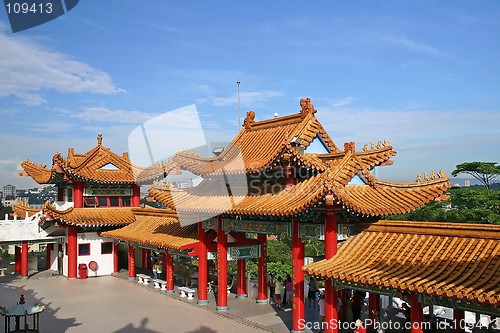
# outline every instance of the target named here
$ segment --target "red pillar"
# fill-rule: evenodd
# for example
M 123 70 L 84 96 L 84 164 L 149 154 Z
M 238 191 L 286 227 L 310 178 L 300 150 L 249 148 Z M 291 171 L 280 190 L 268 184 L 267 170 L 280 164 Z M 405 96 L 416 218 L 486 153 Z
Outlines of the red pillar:
M 119 264 L 118 249 L 118 245 L 117 243 L 113 243 L 113 271 L 114 273 L 118 273 L 119 271 Z
M 217 218 L 217 246 L 218 276 L 218 302 L 216 307 L 217 311 L 228 311 L 227 300 L 227 250 L 227 236 L 222 228 L 222 217 L 220 214 Z
M 380 310 L 380 296 L 379 294 L 369 293 L 368 305 L 369 311 L 369 320 L 370 318 L 372 323 L 379 319 L 380 316 L 378 315 Z
M 131 206 L 138 207 L 140 206 L 140 188 L 139 186 L 134 184 L 133 187 L 133 194 L 131 200 Z
M 128 250 L 128 275 L 129 279 L 134 279 L 135 277 L 135 248 L 131 245 L 129 243 Z
M 302 268 L 304 264 L 304 245 L 299 237 L 299 220 L 292 220 L 292 264 L 293 296 L 293 317 L 292 332 L 303 332 L 304 330 L 303 324 L 305 320 L 304 293 L 304 272 Z
M 21 273 L 21 249 L 19 246 L 15 246 L 15 273 Z
M 420 303 L 418 301 L 417 295 L 413 294 L 412 294 L 408 296 L 410 301 L 411 313 L 410 318 L 411 316 L 411 333 L 423 333 L 422 327 L 423 317 L 422 307 Z
M 83 183 L 78 181 L 77 181 L 73 183 L 73 197 L 74 207 L 77 208 L 83 208 Z
M 21 258 L 21 275 L 23 278 L 27 278 L 28 276 L 28 243 L 27 241 L 23 241 L 22 243 Z
M 63 201 L 64 199 L 64 187 L 62 185 L 58 185 L 57 190 L 57 200 L 59 201 Z
M 244 259 L 238 259 L 237 262 L 237 293 L 236 298 L 247 298 L 246 287 L 246 260 Z
M 163 260 L 165 264 L 165 270 L 167 285 L 167 290 L 166 292 L 170 294 L 175 292 L 174 291 L 174 273 L 173 258 L 171 254 L 167 252 L 166 251 L 163 255 Z
M 46 270 L 50 270 L 51 266 L 51 252 L 53 248 L 53 244 L 47 244 L 46 247 Z
M 325 286 L 325 323 L 332 323 L 335 325 L 328 325 L 325 329 L 325 333 L 338 333 L 338 315 L 336 290 L 331 281 L 326 281 Z M 328 259 L 336 255 L 337 251 L 337 233 L 338 219 L 336 213 L 331 208 L 326 212 L 325 227 L 325 258 Z
M 267 247 L 267 234 L 258 234 L 258 240 L 260 244 L 261 248 L 261 254 L 258 260 L 258 291 L 257 304 L 268 304 L 267 287 L 267 271 L 266 267 Z
M 147 270 L 148 268 L 148 263 L 147 265 L 148 259 L 148 253 L 147 249 L 143 248 L 141 249 L 142 259 L 142 269 Z
M 147 270 L 151 270 L 152 268 L 151 251 L 150 249 L 146 249 L 146 268 Z
M 205 231 L 202 226 L 202 222 L 198 222 L 198 233 L 199 245 L 198 268 L 198 298 L 197 303 L 201 305 L 208 304 L 208 291 L 207 293 L 208 285 L 208 273 L 207 250 L 208 245 L 207 242 L 207 236 Z
M 77 226 L 68 225 L 67 228 L 67 239 L 68 239 L 67 243 L 68 249 L 67 248 L 68 258 L 68 278 L 73 279 L 77 277 Z
M 463 310 L 455 309 L 453 311 L 453 318 L 455 325 L 454 333 L 461 333 L 465 332 L 465 325 L 463 325 L 463 320 L 465 319 Z

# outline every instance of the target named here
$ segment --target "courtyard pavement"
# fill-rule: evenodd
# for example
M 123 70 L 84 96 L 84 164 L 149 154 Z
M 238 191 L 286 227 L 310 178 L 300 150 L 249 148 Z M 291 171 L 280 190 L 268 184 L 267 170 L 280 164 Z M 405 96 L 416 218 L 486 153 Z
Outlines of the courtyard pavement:
M 217 312 L 214 294 L 209 292 L 209 305 L 197 305 L 195 300 L 180 298 L 178 293 L 169 296 L 163 291 L 153 288 L 152 284 L 145 286 L 127 278 L 126 271 L 113 276 L 69 280 L 50 271 L 30 272 L 29 279 L 23 279 L 16 275 L 8 274 L 4 277 L 0 277 L 0 305 L 9 308 L 15 305 L 22 293 L 26 297 L 26 304 L 44 303 L 47 309 L 40 315 L 40 332 L 170 332 L 213 333 L 236 332 L 240 333 L 255 332 L 291 332 L 292 311 L 277 310 L 270 304 L 258 304 L 252 299 L 236 299 L 234 294 L 228 294 L 229 312 Z M 306 321 L 317 321 L 318 316 L 317 309 L 306 307 Z M 0 331 L 4 331 L 4 320 L 0 321 Z

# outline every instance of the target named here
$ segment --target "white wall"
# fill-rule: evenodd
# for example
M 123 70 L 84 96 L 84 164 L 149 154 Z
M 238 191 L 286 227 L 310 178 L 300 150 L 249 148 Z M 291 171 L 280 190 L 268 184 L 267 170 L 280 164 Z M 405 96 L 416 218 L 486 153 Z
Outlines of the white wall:
M 79 233 L 77 237 L 77 244 L 85 244 L 90 243 L 90 255 L 78 255 L 77 260 L 77 271 L 78 271 L 78 265 L 83 263 L 88 265 L 90 261 L 95 261 L 98 265 L 97 273 L 92 271 L 88 267 L 88 276 L 98 276 L 109 275 L 113 273 L 113 253 L 105 254 L 101 254 L 101 244 L 104 242 L 112 242 L 111 239 L 99 237 L 96 232 L 91 232 L 87 233 Z M 67 268 L 67 261 L 65 265 Z M 77 252 L 78 250 L 78 245 L 77 246 Z M 77 276 L 79 273 L 77 272 Z

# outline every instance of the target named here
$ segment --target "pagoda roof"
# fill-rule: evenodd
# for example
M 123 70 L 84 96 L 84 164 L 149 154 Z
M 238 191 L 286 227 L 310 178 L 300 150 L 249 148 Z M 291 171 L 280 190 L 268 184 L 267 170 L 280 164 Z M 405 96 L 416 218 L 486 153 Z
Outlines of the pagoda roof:
M 25 218 L 25 217 L 27 213 L 29 218 L 36 214 L 42 210 L 41 208 L 31 208 L 30 206 L 17 202 L 13 207 L 13 213 L 19 218 Z
M 368 216 L 379 216 L 406 213 L 440 197 L 451 186 L 446 176 L 442 173 L 426 180 L 412 183 L 398 183 L 384 182 L 375 178 L 370 172 L 365 152 L 357 153 L 353 143 L 346 143 L 344 152 L 336 157 L 323 160 L 325 171 L 319 172 L 307 179 L 287 188 L 277 185 L 274 192 L 258 194 L 247 194 L 246 190 L 236 189 L 231 189 L 231 195 L 221 192 L 225 184 L 220 182 L 223 178 L 203 180 L 198 186 L 188 189 L 179 189 L 164 187 L 152 187 L 148 193 L 157 201 L 179 212 L 190 212 L 216 214 L 254 215 L 269 216 L 293 216 L 304 212 L 321 202 L 328 196 L 348 210 Z M 349 183 L 356 174 L 363 179 L 366 185 L 354 185 Z
M 498 306 L 500 303 L 500 225 L 463 224 L 453 223 L 395 221 L 380 221 L 372 224 L 358 235 L 349 237 L 334 257 L 304 266 L 304 271 L 309 275 L 348 283 L 381 288 L 391 288 L 406 292 L 411 292 Z
M 116 240 L 135 243 L 158 248 L 170 248 L 180 250 L 190 249 L 195 247 L 198 242 L 198 228 L 197 224 L 185 226 L 181 226 L 178 220 L 176 212 L 168 209 L 152 209 L 154 208 L 140 209 L 135 208 L 133 212 L 136 222 L 122 228 L 101 233 L 101 236 L 111 238 Z
M 319 121 L 314 115 L 316 111 L 308 99 L 302 99 L 301 103 L 302 109 L 299 113 L 261 121 L 255 121 L 255 111 L 248 111 L 244 123 L 243 128 L 219 156 L 208 158 L 180 152 L 175 155 L 174 160 L 182 168 L 199 175 L 242 174 L 256 173 L 264 170 L 269 167 L 284 153 L 294 149 L 291 145 L 306 147 L 318 136 L 329 152 L 335 152 L 339 150 Z
M 134 207 L 117 207 L 95 208 L 76 208 L 72 207 L 64 210 L 59 210 L 53 205 L 46 203 L 42 209 L 45 215 L 45 220 L 54 220 L 64 224 L 82 227 L 88 227 L 93 228 L 97 227 L 122 226 L 135 222 L 135 218 L 133 212 Z
M 167 175 L 174 166 L 173 164 L 156 164 L 146 168 L 132 164 L 127 153 L 121 155 L 117 155 L 108 148 L 102 145 L 102 136 L 98 135 L 98 145 L 85 153 L 81 154 L 75 153 L 73 148 L 68 149 L 68 155 L 65 159 L 60 153 L 56 153 L 53 157 L 53 165 L 49 170 L 46 165 L 38 164 L 29 160 L 25 160 L 21 165 L 24 170 L 23 175 L 31 176 L 34 180 L 40 184 L 56 184 L 73 180 L 109 184 L 128 184 L 148 182 Z

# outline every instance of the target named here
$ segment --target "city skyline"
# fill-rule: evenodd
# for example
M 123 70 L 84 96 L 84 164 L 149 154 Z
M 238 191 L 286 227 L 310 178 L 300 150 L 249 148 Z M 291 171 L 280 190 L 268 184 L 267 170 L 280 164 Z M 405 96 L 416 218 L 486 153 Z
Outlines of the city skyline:
M 51 166 L 54 152 L 66 156 L 68 147 L 81 154 L 95 147 L 97 133 L 103 133 L 103 145 L 118 154 L 128 151 L 127 138 L 134 128 L 163 113 L 195 103 L 207 142 L 230 141 L 238 130 L 237 81 L 240 81 L 241 119 L 247 110 L 256 110 L 256 120 L 270 119 L 277 112 L 280 116 L 298 112 L 300 98 L 309 97 L 317 110 L 317 116 L 337 145 L 343 147 L 344 142 L 354 141 L 358 150 L 366 143 L 388 140 L 398 153 L 392 166 L 379 168 L 378 175 L 381 179 L 410 182 L 420 173 L 444 170 L 449 177 L 456 165 L 468 161 L 500 161 L 499 104 L 500 66 L 497 62 L 500 4 L 492 0 L 477 4 L 464 1 L 452 2 L 335 2 L 320 1 L 311 6 L 279 1 L 264 6 L 231 2 L 205 3 L 154 2 L 141 4 L 125 1 L 110 1 L 98 5 L 82 2 L 64 16 L 43 25 L 15 34 L 10 31 L 4 8 L 0 10 L 0 114 L 2 120 L 0 158 L 0 185 L 11 184 L 19 188 L 37 187 L 30 177 L 19 177 L 21 161 L 29 159 Z

